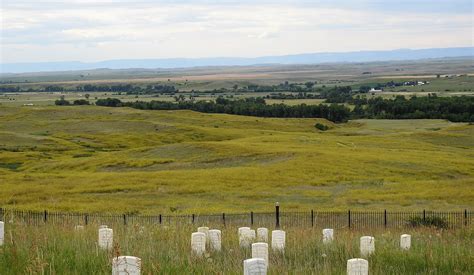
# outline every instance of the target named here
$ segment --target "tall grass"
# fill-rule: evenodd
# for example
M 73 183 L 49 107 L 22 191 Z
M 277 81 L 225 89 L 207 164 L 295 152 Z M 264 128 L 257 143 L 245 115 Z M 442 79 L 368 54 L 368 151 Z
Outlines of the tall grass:
M 87 225 L 83 231 L 75 231 L 72 225 L 64 226 L 42 225 L 37 227 L 6 223 L 5 245 L 0 248 L 0 274 L 111 274 L 111 258 L 120 255 L 131 255 L 142 259 L 142 274 L 242 274 L 243 260 L 251 257 L 251 249 L 243 249 L 239 247 L 236 227 L 216 227 L 222 230 L 223 248 L 221 252 L 210 252 L 199 258 L 192 255 L 190 247 L 190 236 L 198 227 L 189 225 L 177 227 L 160 226 L 120 225 L 114 226 L 114 249 L 109 252 L 99 249 L 97 245 L 98 225 Z M 331 244 L 323 244 L 321 240 L 321 228 L 288 228 L 286 249 L 283 254 L 270 252 L 270 261 L 269 274 L 345 274 L 347 259 L 359 257 L 359 238 L 364 235 L 371 235 L 375 237 L 376 253 L 368 258 L 370 274 L 473 274 L 474 270 L 473 252 L 474 232 L 471 228 L 453 231 L 429 229 L 365 230 L 351 231 L 347 229 L 335 229 L 335 241 Z M 412 248 L 408 251 L 402 251 L 399 247 L 399 238 L 402 233 L 412 234 Z

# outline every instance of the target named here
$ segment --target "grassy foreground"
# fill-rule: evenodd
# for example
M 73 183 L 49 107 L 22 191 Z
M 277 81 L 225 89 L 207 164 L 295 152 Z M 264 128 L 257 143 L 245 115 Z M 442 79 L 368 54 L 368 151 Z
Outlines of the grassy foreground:
M 89 225 L 82 231 L 74 231 L 73 226 L 44 226 L 34 227 L 6 224 L 5 246 L 0 247 L 0 274 L 110 274 L 112 257 L 119 255 L 132 255 L 142 259 L 142 274 L 242 274 L 243 260 L 251 257 L 251 250 L 239 248 L 236 227 L 222 228 L 223 250 L 219 253 L 215 252 L 207 253 L 201 258 L 197 258 L 190 253 L 190 236 L 197 227 L 161 227 L 157 226 L 142 228 L 138 225 L 125 227 L 121 226 L 114 227 L 114 250 L 109 252 L 100 250 L 97 246 L 97 235 L 98 225 Z M 284 255 L 270 251 L 270 263 L 269 274 L 345 274 L 347 259 L 359 257 L 359 237 L 366 235 L 374 235 L 376 253 L 368 258 L 369 262 L 370 274 L 474 274 L 474 262 L 472 256 L 474 240 L 474 232 L 470 229 L 455 231 L 440 231 L 433 229 L 413 229 L 384 231 L 380 230 L 350 231 L 346 229 L 335 230 L 335 241 L 329 245 L 321 243 L 321 228 L 307 229 L 293 228 L 287 230 L 287 242 Z M 404 233 L 412 234 L 412 247 L 410 251 L 399 250 L 399 236 Z
M 11 208 L 39 210 L 146 213 L 160 214 L 175 213 L 219 213 L 224 212 L 271 211 L 275 201 L 279 201 L 288 210 L 328 209 L 339 210 L 353 209 L 388 210 L 403 209 L 462 210 L 474 206 L 474 125 L 436 120 L 362 120 L 336 125 L 321 119 L 292 119 L 262 118 L 216 114 L 205 114 L 188 111 L 144 111 L 125 108 L 105 108 L 94 106 L 73 107 L 0 107 L 0 205 Z M 314 127 L 316 121 L 332 128 L 322 133 Z

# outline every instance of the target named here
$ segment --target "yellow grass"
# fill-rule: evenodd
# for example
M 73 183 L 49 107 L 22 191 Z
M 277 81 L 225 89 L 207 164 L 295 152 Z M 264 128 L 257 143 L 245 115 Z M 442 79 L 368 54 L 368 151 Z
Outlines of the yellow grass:
M 463 209 L 474 205 L 474 126 L 437 120 L 410 120 L 404 121 L 364 120 L 338 125 L 319 119 L 281 119 L 195 113 L 190 111 L 145 111 L 126 108 L 105 108 L 93 106 L 72 107 L 0 107 L 0 205 L 26 209 L 155 213 L 230 212 L 271 210 L 274 202 L 279 201 L 285 209 L 423 209 Z M 331 126 L 331 130 L 322 133 L 313 126 L 317 121 Z

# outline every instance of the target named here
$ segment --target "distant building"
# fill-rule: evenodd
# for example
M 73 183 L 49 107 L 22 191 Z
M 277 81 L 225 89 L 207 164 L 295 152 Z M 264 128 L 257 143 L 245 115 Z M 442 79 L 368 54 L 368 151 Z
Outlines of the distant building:
M 372 88 L 368 91 L 371 93 L 383 92 L 383 90 L 379 89 Z

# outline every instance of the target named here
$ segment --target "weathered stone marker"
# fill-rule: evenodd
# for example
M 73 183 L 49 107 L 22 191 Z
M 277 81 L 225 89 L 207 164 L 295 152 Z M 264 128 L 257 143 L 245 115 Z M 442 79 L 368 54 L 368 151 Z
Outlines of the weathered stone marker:
M 405 250 L 409 250 L 411 246 L 411 235 L 407 234 L 402 234 L 400 238 L 400 245 L 401 249 Z
M 209 228 L 207 227 L 198 227 L 197 232 L 200 232 L 205 233 L 206 237 L 206 241 L 209 242 Z
M 4 242 L 4 222 L 2 221 L 0 221 L 0 246 L 2 246 Z
M 323 229 L 322 233 L 323 235 L 323 243 L 329 243 L 333 241 L 334 237 L 334 230 L 332 229 Z
M 120 257 L 113 258 L 112 265 L 112 275 L 140 275 L 141 271 L 141 259 L 136 257 L 130 256 L 118 256 Z
M 258 228 L 257 231 L 257 241 L 260 242 L 268 242 L 268 229 L 266 228 Z
M 191 240 L 191 244 L 192 252 L 196 254 L 197 256 L 201 256 L 205 253 L 206 249 L 206 237 L 205 233 L 201 232 L 194 232 L 196 233 L 192 233 Z
M 371 236 L 364 236 L 360 238 L 360 251 L 362 256 L 366 257 L 375 252 L 375 238 Z
M 109 250 L 112 249 L 113 245 L 113 230 L 109 228 L 103 228 L 99 229 L 99 235 L 98 244 L 100 248 Z
M 208 231 L 209 239 L 210 249 L 214 251 L 220 251 L 221 249 L 221 231 L 216 229 L 214 229 Z
M 84 228 L 84 226 L 80 225 L 76 225 L 74 228 L 74 230 L 79 231 L 83 230 Z
M 368 275 L 369 268 L 368 267 L 368 261 L 364 259 L 356 258 L 355 259 L 351 259 L 347 261 L 347 275 Z
M 264 259 L 267 267 L 269 266 L 268 248 L 268 244 L 263 242 L 252 243 L 252 258 L 259 258 Z
M 272 233 L 272 249 L 276 251 L 280 251 L 283 252 L 285 247 L 286 234 L 285 231 L 279 230 L 273 230 Z
M 264 259 L 258 258 L 254 258 L 250 259 L 244 260 L 244 275 L 266 275 L 267 273 L 267 266 Z
M 239 235 L 239 245 L 242 247 L 249 247 L 255 237 L 255 230 L 252 230 L 248 227 L 242 227 L 238 229 Z M 252 237 L 253 235 L 253 239 Z

